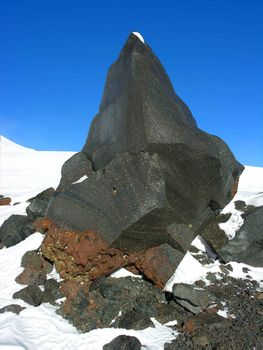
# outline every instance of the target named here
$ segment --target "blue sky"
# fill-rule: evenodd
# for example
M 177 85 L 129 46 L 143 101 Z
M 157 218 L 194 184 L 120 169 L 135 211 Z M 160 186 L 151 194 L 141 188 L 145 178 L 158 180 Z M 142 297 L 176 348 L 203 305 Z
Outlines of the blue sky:
M 263 166 L 263 2 L 259 0 L 245 0 L 153 1 L 123 1 L 39 0 L 24 1 L 2 0 L 0 6 L 0 133 L 18 143 L 40 150 L 80 150 L 84 144 L 90 123 L 98 109 L 108 68 L 117 57 L 126 39 L 131 31 L 139 31 L 160 59 L 171 79 L 176 92 L 189 106 L 200 128 L 224 139 L 231 148 L 239 161 L 247 165 Z

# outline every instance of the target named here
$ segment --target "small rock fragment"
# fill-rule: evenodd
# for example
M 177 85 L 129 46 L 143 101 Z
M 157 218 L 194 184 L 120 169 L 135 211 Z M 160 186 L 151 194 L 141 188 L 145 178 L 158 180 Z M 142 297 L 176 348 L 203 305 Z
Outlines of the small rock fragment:
M 103 350 L 141 350 L 141 346 L 142 346 L 139 340 L 135 337 L 123 335 L 120 335 L 112 340 L 110 343 L 106 344 L 103 346 Z
M 41 303 L 43 294 L 41 290 L 38 286 L 35 285 L 31 285 L 24 288 L 13 294 L 13 298 L 16 299 L 21 299 L 27 303 L 34 306 L 39 306 Z

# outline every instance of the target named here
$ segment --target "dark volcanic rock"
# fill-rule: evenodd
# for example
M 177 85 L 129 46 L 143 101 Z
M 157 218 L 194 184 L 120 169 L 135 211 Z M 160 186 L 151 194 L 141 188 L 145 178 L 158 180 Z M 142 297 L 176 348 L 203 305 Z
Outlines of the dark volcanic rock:
M 228 221 L 231 216 L 231 213 L 227 214 L 220 214 L 214 219 L 202 230 L 201 235 L 213 248 L 213 249 L 217 250 L 219 249 L 229 241 L 229 239 L 224 231 L 225 230 L 220 229 L 219 224 L 220 223 L 224 223 Z
M 111 326 L 114 327 L 132 329 L 143 329 L 153 325 L 150 318 L 155 317 L 159 322 L 164 323 L 176 320 L 180 321 L 189 314 L 181 307 L 172 301 L 167 303 L 165 296 L 160 289 L 155 287 L 150 283 L 138 278 L 133 278 L 129 277 L 116 279 L 108 277 L 103 279 L 88 290 L 87 285 L 81 284 L 77 285 L 72 281 L 66 282 L 67 285 L 62 285 L 62 291 L 66 291 L 67 300 L 61 307 L 59 313 L 71 321 L 75 327 L 82 331 L 89 331 L 94 328 Z
M 49 202 L 51 198 L 55 192 L 54 188 L 49 188 L 43 191 L 33 198 L 29 199 L 30 205 L 26 208 L 26 212 L 29 218 L 33 220 L 34 220 L 39 217 L 43 217 L 44 216 Z
M 72 184 L 80 179 L 84 176 L 90 176 L 93 172 L 92 164 L 87 157 L 84 152 L 78 152 L 66 161 L 62 167 L 61 172 L 61 178 L 60 183 L 57 189 L 57 191 L 62 191 L 68 186 Z
M 227 261 L 231 261 L 232 260 L 248 264 L 254 266 L 263 267 L 263 207 L 256 207 L 252 212 L 246 216 L 243 224 L 237 232 L 234 238 L 223 247 L 219 252 L 222 257 Z
M 175 298 L 178 303 L 193 313 L 196 314 L 198 313 L 208 306 L 211 300 L 207 291 L 198 289 L 191 285 L 185 284 L 181 283 L 183 284 L 175 284 L 173 287 L 173 293 Z
M 140 350 L 141 348 L 141 344 L 139 340 L 135 337 L 123 335 L 120 335 L 112 340 L 110 343 L 106 344 L 103 346 L 103 350 Z
M 24 288 L 13 294 L 13 298 L 16 299 L 21 299 L 27 303 L 34 306 L 38 306 L 41 304 L 42 300 L 42 295 L 43 295 L 41 290 L 38 286 L 34 285 L 31 285 Z
M 97 271 L 99 276 L 108 274 L 121 266 L 134 265 L 156 284 L 163 287 L 173 271 L 169 268 L 163 276 L 165 259 L 161 258 L 154 274 L 143 267 L 152 255 L 148 250 L 157 248 L 156 255 L 165 248 L 169 253 L 168 263 L 176 268 L 187 251 L 192 240 L 216 214 L 218 210 L 226 205 L 236 192 L 239 176 L 243 169 L 224 142 L 217 137 L 210 135 L 199 129 L 188 107 L 175 93 L 168 77 L 159 61 L 148 46 L 143 44 L 136 35 L 131 34 L 119 56 L 118 60 L 110 67 L 99 112 L 93 120 L 86 143 L 82 151 L 66 162 L 62 170 L 61 191 L 53 196 L 45 216 L 65 230 L 56 241 L 52 232 L 47 232 L 51 237 L 43 242 L 43 252 L 52 260 L 63 254 L 64 264 L 55 263 L 59 271 L 67 265 L 68 274 L 74 275 L 68 267 L 72 262 L 65 262 L 66 258 L 90 270 Z M 101 260 L 87 262 L 88 249 L 98 256 L 105 256 L 105 251 L 114 248 L 118 257 L 104 270 L 96 266 Z M 81 258 L 76 251 L 76 243 L 63 236 L 69 236 L 68 230 L 85 235 L 89 232 L 87 245 L 82 239 Z M 123 257 L 134 252 L 141 253 L 136 262 L 120 260 L 121 251 Z M 85 174 L 89 177 L 80 183 L 69 184 Z
M 27 217 L 28 216 L 18 215 L 11 215 L 8 219 L 4 221 L 4 222 L 0 228 L 0 244 L 3 248 L 3 246 L 10 247 L 14 245 L 15 245 L 23 240 L 33 233 L 32 224 L 32 220 Z
M 20 314 L 21 311 L 25 309 L 25 307 L 21 307 L 21 306 L 16 304 L 13 304 L 6 306 L 0 309 L 0 314 L 3 313 L 7 312 L 11 312 L 17 314 L 17 315 Z

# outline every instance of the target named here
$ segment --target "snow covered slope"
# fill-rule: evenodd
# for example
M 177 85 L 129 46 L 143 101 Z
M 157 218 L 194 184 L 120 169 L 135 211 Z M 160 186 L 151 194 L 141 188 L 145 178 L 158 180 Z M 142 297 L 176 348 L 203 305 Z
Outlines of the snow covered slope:
M 39 233 L 35 233 L 19 244 L 10 248 L 0 250 L 0 308 L 13 303 L 28 307 L 18 315 L 8 312 L 0 315 L 0 349 L 25 349 L 34 350 L 57 349 L 77 349 L 100 350 L 107 343 L 120 334 L 134 335 L 145 345 L 145 349 L 154 350 L 162 350 L 165 343 L 173 340 L 177 334 L 174 330 L 155 321 L 155 328 L 148 328 L 142 331 L 138 331 L 119 329 L 98 329 L 84 334 L 80 333 L 64 319 L 55 313 L 56 308 L 48 304 L 43 304 L 38 307 L 33 307 L 20 300 L 12 300 L 12 294 L 24 287 L 14 281 L 15 277 L 22 271 L 20 264 L 21 258 L 26 251 L 38 248 L 44 238 Z M 12 214 L 23 214 L 27 205 L 26 200 L 49 187 L 57 187 L 60 177 L 60 169 L 63 164 L 74 152 L 45 152 L 32 150 L 18 145 L 1 136 L 0 141 L 0 194 L 11 197 L 13 204 L 19 201 L 20 205 L 0 207 L 0 224 Z M 263 194 L 258 192 L 263 192 L 263 168 L 247 167 L 241 177 L 239 191 L 235 198 L 244 200 L 257 205 L 262 204 Z M 218 270 L 218 264 L 205 268 L 188 252 L 170 283 L 181 282 L 190 283 L 201 278 L 205 280 L 206 270 L 214 271 Z M 224 229 L 233 236 L 240 222 L 237 214 L 237 222 L 230 222 Z M 242 277 L 242 268 L 244 264 L 232 263 L 233 269 L 233 276 Z M 263 269 L 250 267 L 252 276 L 258 280 L 263 279 Z M 232 201 L 223 211 L 236 213 Z M 197 238 L 194 244 L 204 249 L 201 240 Z

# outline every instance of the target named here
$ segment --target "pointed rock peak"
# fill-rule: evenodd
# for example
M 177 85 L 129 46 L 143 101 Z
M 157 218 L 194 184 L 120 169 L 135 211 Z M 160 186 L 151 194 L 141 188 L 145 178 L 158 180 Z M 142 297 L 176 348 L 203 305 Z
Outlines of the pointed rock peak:
M 138 32 L 132 32 L 132 34 L 139 38 L 140 42 L 141 41 L 144 45 L 145 43 L 143 36 Z

